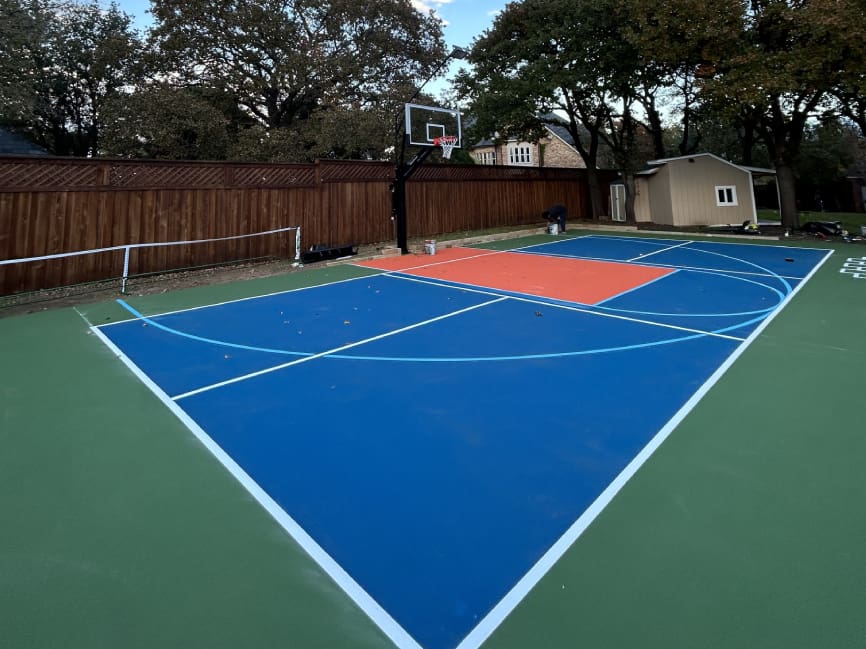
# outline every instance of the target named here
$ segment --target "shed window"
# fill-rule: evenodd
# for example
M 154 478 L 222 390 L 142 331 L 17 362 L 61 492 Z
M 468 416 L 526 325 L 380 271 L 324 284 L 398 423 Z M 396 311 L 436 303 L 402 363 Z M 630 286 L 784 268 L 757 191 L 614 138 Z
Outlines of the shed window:
M 715 189 L 716 192 L 717 206 L 737 206 L 737 201 L 736 186 L 716 186 Z

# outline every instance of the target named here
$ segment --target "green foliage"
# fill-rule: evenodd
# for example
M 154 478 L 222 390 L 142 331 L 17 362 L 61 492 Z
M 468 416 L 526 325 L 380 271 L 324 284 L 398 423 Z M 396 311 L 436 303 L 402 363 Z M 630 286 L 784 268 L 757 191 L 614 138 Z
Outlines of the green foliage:
M 473 52 L 474 74 L 465 74 L 459 81 L 470 99 L 478 134 L 537 138 L 545 112 L 560 110 L 572 127 L 582 125 L 584 138 L 578 147 L 589 168 L 597 161 L 588 144 L 594 135 L 609 145 L 629 189 L 629 176 L 647 156 L 649 140 L 655 152 L 686 153 L 709 149 L 744 165 L 765 161 L 776 168 L 785 223 L 796 226 L 796 171 L 808 168 L 800 155 L 805 133 L 816 120 L 841 113 L 865 129 L 866 47 L 863 3 L 859 0 L 753 0 L 747 4 L 734 0 L 707 3 L 696 0 L 525 0 L 508 5 L 491 29 L 476 41 Z M 670 114 L 680 119 L 679 127 L 663 132 L 660 109 L 666 103 Z M 825 160 L 820 168 L 838 173 L 838 165 Z
M 383 159 L 395 143 L 394 120 L 419 83 L 437 71 L 445 56 L 440 22 L 399 0 L 153 0 L 154 27 L 146 50 L 118 6 L 70 0 L 0 0 L 0 126 L 15 130 L 56 154 L 138 156 L 158 158 L 306 161 L 319 157 Z M 627 178 L 648 158 L 710 150 L 737 163 L 777 167 L 786 219 L 796 218 L 794 184 L 811 178 L 818 185 L 842 174 L 866 131 L 866 10 L 862 0 L 717 0 L 525 0 L 509 3 L 490 29 L 477 37 L 470 56 L 474 68 L 459 75 L 459 93 L 469 104 L 465 142 L 487 138 L 536 140 L 553 119 L 567 127 L 592 174 L 607 150 Z M 603 191 L 597 184 L 590 190 L 596 216 L 602 213 Z M 838 119 L 858 125 L 860 137 Z
M 838 8 L 830 8 L 834 13 L 834 19 L 837 25 L 844 25 L 840 33 L 834 34 L 834 38 L 839 45 L 844 63 L 839 69 L 835 70 L 836 82 L 833 89 L 834 107 L 837 112 L 849 119 L 859 127 L 862 136 L 866 138 L 866 64 L 866 35 L 864 35 L 864 24 L 866 24 L 866 5 L 862 2 L 847 2 Z
M 311 0 L 304 2 L 273 0 L 154 0 L 152 12 L 158 23 L 152 33 L 152 44 L 160 56 L 155 60 L 162 76 L 184 87 L 203 85 L 235 99 L 238 109 L 255 124 L 239 129 L 236 155 L 249 158 L 303 161 L 320 155 L 362 157 L 378 156 L 394 142 L 390 129 L 401 102 L 414 92 L 414 81 L 432 73 L 445 55 L 439 20 L 415 10 L 407 0 L 372 0 L 361 4 L 352 0 Z
M 616 36 L 618 21 L 610 1 L 593 2 L 588 0 L 526 0 L 521 3 L 511 3 L 497 18 L 493 26 L 475 42 L 470 60 L 475 66 L 475 73 L 463 75 L 459 80 L 472 103 L 472 114 L 477 120 L 476 129 L 490 136 L 531 138 L 542 133 L 543 115 L 559 109 L 575 117 L 574 121 L 593 124 L 607 112 L 606 100 L 612 92 L 629 87 L 635 67 L 635 54 Z
M 724 102 L 750 117 L 755 130 L 763 142 L 776 169 L 779 182 L 783 223 L 794 228 L 798 225 L 795 169 L 799 160 L 804 136 L 810 123 L 832 109 L 834 91 L 844 79 L 859 75 L 866 69 L 866 49 L 862 46 L 863 5 L 857 0 L 812 0 L 808 2 L 790 2 L 786 0 L 756 0 L 749 5 L 742 32 L 727 56 L 712 62 L 712 74 L 708 75 L 703 91 L 718 103 Z M 858 36 L 852 39 L 851 32 L 858 32 Z
M 230 159 L 246 161 L 306 161 L 321 158 L 348 159 L 380 159 L 387 142 L 392 142 L 393 115 L 372 110 L 357 110 L 336 108 L 328 111 L 322 110 L 314 112 L 309 118 L 297 121 L 290 126 L 269 129 L 257 123 L 253 123 L 239 132 L 228 154 Z
M 632 107 L 648 77 L 633 46 L 624 38 L 621 30 L 628 21 L 628 11 L 616 0 L 526 0 L 506 6 L 490 29 L 475 41 L 470 60 L 476 68 L 458 79 L 462 92 L 470 101 L 470 111 L 475 121 L 469 133 L 475 138 L 485 137 L 501 141 L 512 137 L 533 141 L 544 135 L 544 123 L 562 122 L 569 131 L 590 174 L 590 193 L 594 216 L 603 214 L 603 197 L 595 174 L 601 142 L 606 142 L 621 168 L 633 170 L 640 166 L 641 132 L 646 130 L 634 118 Z
M 0 24 L 4 41 L 0 71 L 0 123 L 23 133 L 55 154 L 83 156 L 97 154 L 102 126 L 102 109 L 107 100 L 123 91 L 124 86 L 136 83 L 141 47 L 126 15 L 113 4 L 106 9 L 95 2 L 88 4 L 67 3 L 51 5 L 47 0 L 2 0 Z
M 694 0 L 621 0 L 631 19 L 623 28 L 623 35 L 637 51 L 641 62 L 652 76 L 654 92 L 650 99 L 677 122 L 674 131 L 679 135 L 676 140 L 661 135 L 662 128 L 655 126 L 651 129 L 656 139 L 657 156 L 684 155 L 708 149 L 704 137 L 712 132 L 703 127 L 701 113 L 707 113 L 707 101 L 701 94 L 702 79 L 712 70 L 713 62 L 724 59 L 742 31 L 742 16 L 740 0 L 720 0 L 710 3 Z M 649 123 L 654 121 L 650 101 L 643 100 Z
M 177 88 L 164 84 L 158 84 L 130 93 L 118 95 L 107 102 L 104 112 L 106 123 L 103 133 L 102 152 L 110 156 L 184 160 L 218 160 L 226 158 L 231 146 L 231 139 L 229 129 L 231 117 L 218 108 L 221 99 L 216 92 L 209 93 L 204 90 Z
M 394 143 L 393 124 L 403 101 L 415 93 L 417 82 L 436 71 L 444 56 L 441 25 L 435 17 L 416 11 L 408 0 L 371 0 L 362 4 L 349 0 L 154 0 L 152 12 L 156 20 L 146 52 L 125 15 L 112 4 L 106 10 L 96 2 L 39 0 L 0 0 L 0 124 L 26 134 L 56 154 L 137 156 L 193 159 L 235 157 L 253 160 L 309 160 L 316 156 L 378 158 Z
M 454 149 L 451 154 L 450 163 L 455 164 L 461 164 L 476 165 L 476 160 L 464 147 L 459 149 Z
M 796 167 L 798 177 L 812 185 L 828 184 L 845 177 L 850 169 L 864 158 L 857 135 L 853 128 L 837 120 L 832 120 L 807 127 Z

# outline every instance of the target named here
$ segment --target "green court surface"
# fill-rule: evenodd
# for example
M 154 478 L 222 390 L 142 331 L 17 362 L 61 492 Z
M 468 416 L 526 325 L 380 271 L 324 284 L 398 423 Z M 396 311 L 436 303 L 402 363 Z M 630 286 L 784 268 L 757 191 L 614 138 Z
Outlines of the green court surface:
M 835 252 L 726 373 L 555 566 L 483 645 L 487 648 L 866 648 L 866 407 L 866 279 L 840 272 L 848 258 L 866 257 L 866 246 L 809 243 Z M 0 318 L 0 649 L 388 648 L 393 645 L 136 377 L 89 330 L 89 326 L 127 317 L 114 302 Z M 332 266 L 283 276 L 130 299 L 143 313 L 155 313 L 348 278 L 370 272 L 351 266 Z M 629 377 L 609 389 L 621 391 L 623 409 L 629 409 Z M 503 249 L 532 243 L 537 237 L 488 244 Z

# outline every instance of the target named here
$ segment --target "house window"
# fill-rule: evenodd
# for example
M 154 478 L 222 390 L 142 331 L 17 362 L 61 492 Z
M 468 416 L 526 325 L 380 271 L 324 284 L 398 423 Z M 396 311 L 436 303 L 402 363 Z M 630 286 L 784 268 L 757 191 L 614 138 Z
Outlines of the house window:
M 530 145 L 514 145 L 508 147 L 509 164 L 514 165 L 528 165 L 532 164 L 532 150 Z
M 717 206 L 737 206 L 737 201 L 736 186 L 715 186 Z
M 494 151 L 486 151 L 484 152 L 480 152 L 476 154 L 476 159 L 479 164 L 486 165 L 496 165 L 496 155 Z

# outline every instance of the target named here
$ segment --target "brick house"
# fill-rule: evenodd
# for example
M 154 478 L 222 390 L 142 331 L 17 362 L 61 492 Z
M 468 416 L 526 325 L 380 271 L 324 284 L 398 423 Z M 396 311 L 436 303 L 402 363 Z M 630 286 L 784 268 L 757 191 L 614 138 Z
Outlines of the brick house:
M 484 165 L 574 168 L 585 168 L 585 164 L 574 146 L 574 141 L 567 129 L 563 126 L 548 123 L 544 136 L 536 143 L 510 139 L 501 143 L 496 143 L 490 140 L 483 140 L 467 149 L 478 164 Z

